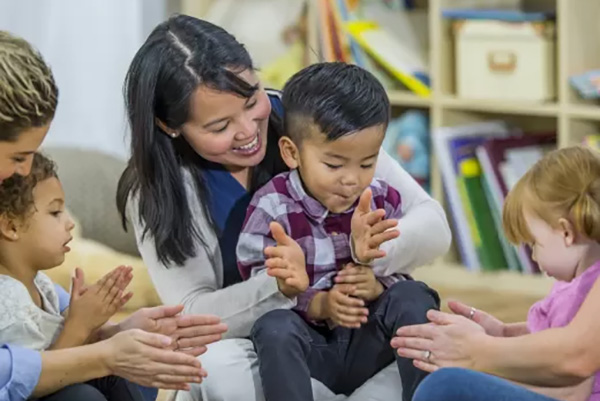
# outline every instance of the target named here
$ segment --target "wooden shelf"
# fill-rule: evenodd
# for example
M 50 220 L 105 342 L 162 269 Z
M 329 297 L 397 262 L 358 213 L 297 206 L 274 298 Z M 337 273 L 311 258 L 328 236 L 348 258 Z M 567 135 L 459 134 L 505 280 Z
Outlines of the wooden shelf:
M 392 106 L 398 106 L 417 107 L 422 108 L 431 106 L 431 98 L 426 98 L 418 96 L 413 93 L 407 91 L 399 90 L 389 90 L 387 91 L 390 102 Z
M 581 119 L 600 120 L 600 106 L 590 105 L 572 105 L 567 109 L 570 117 Z
M 452 96 L 446 96 L 441 99 L 442 107 L 449 109 L 475 111 L 495 113 L 522 115 L 547 116 L 558 116 L 559 112 L 559 106 L 555 103 L 541 103 L 519 102 L 498 101 L 488 100 L 475 100 L 463 99 Z
M 421 38 L 421 29 L 425 31 L 423 46 L 428 47 L 428 67 L 432 85 L 430 98 L 422 98 L 405 90 L 388 90 L 391 106 L 399 113 L 411 107 L 429 110 L 432 136 L 438 128 L 493 119 L 504 119 L 511 125 L 522 128 L 526 132 L 557 131 L 559 147 L 580 143 L 584 136 L 593 133 L 600 133 L 600 106 L 582 100 L 569 83 L 569 77 L 600 67 L 600 48 L 594 39 L 600 37 L 600 25 L 596 21 L 600 11 L 600 0 L 520 0 L 521 5 L 528 9 L 547 9 L 556 13 L 556 32 L 555 85 L 558 97 L 553 102 L 539 103 L 498 100 L 483 101 L 458 98 L 455 77 L 456 64 L 451 22 L 443 18 L 442 13 L 444 9 L 461 7 L 463 0 L 418 0 L 419 9 L 407 12 L 415 14 L 395 17 L 393 10 L 384 10 L 385 17 L 378 21 L 391 33 L 404 32 L 394 23 L 418 17 L 420 22 L 408 28 L 409 33 Z M 307 0 L 309 7 L 309 31 L 308 40 L 310 48 L 315 49 L 319 47 L 318 39 L 316 6 L 319 0 Z M 433 197 L 445 204 L 441 175 L 434 155 L 432 155 L 431 180 L 431 190 Z M 308 63 L 317 62 L 316 52 L 311 52 Z M 427 22 L 422 16 L 427 12 Z M 449 254 L 451 260 L 457 259 Z M 512 4 L 517 2 L 506 0 Z

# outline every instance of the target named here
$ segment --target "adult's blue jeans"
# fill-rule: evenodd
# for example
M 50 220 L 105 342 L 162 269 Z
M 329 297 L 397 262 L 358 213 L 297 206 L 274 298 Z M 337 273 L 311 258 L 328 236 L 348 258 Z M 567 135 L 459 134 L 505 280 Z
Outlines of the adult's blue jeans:
M 500 378 L 480 372 L 459 368 L 443 368 L 427 376 L 419 385 L 413 397 L 413 401 L 556 401 L 556 400 L 539 394 Z

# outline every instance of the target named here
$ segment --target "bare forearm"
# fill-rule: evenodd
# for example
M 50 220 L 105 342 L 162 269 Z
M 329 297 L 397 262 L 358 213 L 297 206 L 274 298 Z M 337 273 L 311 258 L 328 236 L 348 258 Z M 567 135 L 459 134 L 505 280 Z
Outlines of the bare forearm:
M 121 327 L 116 323 L 106 322 L 101 328 L 96 331 L 90 339 L 89 342 L 92 343 L 110 338 L 116 334 L 121 331 Z
M 557 328 L 521 336 L 504 338 L 485 336 L 473 346 L 475 361 L 475 369 L 509 379 L 540 386 L 572 386 L 577 384 L 594 373 L 584 364 L 585 348 L 575 343 L 573 337 L 566 328 Z
M 56 340 L 51 346 L 48 350 L 57 350 L 67 348 L 71 348 L 87 344 L 90 341 L 91 333 L 81 325 L 67 319 L 63 329 Z
M 592 377 L 583 382 L 574 386 L 560 387 L 542 387 L 529 385 L 520 383 L 516 383 L 532 391 L 557 400 L 568 401 L 584 401 L 588 400 L 591 394 L 594 381 Z
M 530 334 L 528 327 L 526 322 L 519 322 L 517 323 L 513 323 L 505 324 L 504 327 L 503 333 L 504 337 L 516 337 L 528 334 Z
M 40 397 L 54 392 L 68 385 L 84 382 L 93 379 L 110 375 L 109 369 L 105 362 L 105 353 L 104 344 L 96 344 L 66 349 L 46 351 L 41 354 L 42 358 L 42 371 L 37 385 L 33 393 L 33 397 Z
M 326 314 L 325 301 L 327 293 L 323 291 L 316 293 L 309 305 L 307 313 L 308 317 L 313 320 L 318 321 L 324 320 L 330 318 Z
M 473 344 L 475 368 L 479 370 L 514 380 L 540 386 L 573 386 L 582 382 L 600 370 L 600 347 L 598 341 L 598 332 L 600 332 L 600 319 L 598 319 L 598 305 L 600 305 L 600 280 L 597 280 L 573 320 L 565 327 L 546 330 L 524 336 L 508 338 L 496 338 L 484 336 Z

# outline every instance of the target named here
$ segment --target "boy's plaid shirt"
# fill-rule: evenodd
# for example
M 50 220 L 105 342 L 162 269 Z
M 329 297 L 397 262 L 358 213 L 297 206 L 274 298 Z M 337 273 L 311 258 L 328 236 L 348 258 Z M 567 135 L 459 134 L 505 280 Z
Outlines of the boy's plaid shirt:
M 306 193 L 297 170 L 277 175 L 256 193 L 251 201 L 237 246 L 238 267 L 244 281 L 265 268 L 264 248 L 277 245 L 271 235 L 269 225 L 273 220 L 280 223 L 287 234 L 299 244 L 306 256 L 306 268 L 310 282 L 310 288 L 298 297 L 296 310 L 306 312 L 312 299 L 318 291 L 327 290 L 333 286 L 333 279 L 338 271 L 346 264 L 353 261 L 353 253 L 350 246 L 351 220 L 356 205 L 346 212 L 339 214 L 330 213 L 323 205 Z M 374 179 L 370 186 L 373 194 L 371 209 L 384 209 L 386 218 L 398 220 L 401 216 L 401 198 L 399 192 L 380 179 Z M 383 258 L 375 260 L 373 268 L 378 279 L 386 288 L 405 277 L 400 274 L 389 276 L 377 275 L 388 261 Z

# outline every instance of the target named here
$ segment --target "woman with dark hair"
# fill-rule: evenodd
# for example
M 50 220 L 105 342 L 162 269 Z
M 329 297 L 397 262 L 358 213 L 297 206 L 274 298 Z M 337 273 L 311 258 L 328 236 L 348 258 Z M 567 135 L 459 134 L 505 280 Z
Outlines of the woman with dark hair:
M 264 90 L 260 83 L 248 52 L 234 37 L 219 27 L 195 18 L 181 15 L 173 17 L 156 27 L 133 59 L 125 83 L 125 98 L 131 130 L 131 157 L 119 183 L 117 202 L 122 216 L 131 220 L 141 254 L 163 302 L 184 304 L 186 313 L 215 313 L 228 325 L 227 340 L 211 345 L 201 361 L 210 374 L 199 389 L 194 387 L 191 396 L 214 400 L 263 399 L 253 345 L 247 338 L 256 319 L 273 309 L 292 308 L 296 301 L 294 296 L 279 288 L 275 278 L 262 273 L 243 283 L 237 268 L 235 250 L 249 201 L 256 190 L 278 173 L 286 169 L 279 154 L 278 141 L 281 135 L 282 108 L 278 92 Z M 442 208 L 398 165 L 381 150 L 375 175 L 386 180 L 403 194 L 403 217 L 399 222 L 400 235 L 394 242 L 391 250 L 397 257 L 398 271 L 406 273 L 446 252 L 450 243 L 450 231 Z M 390 366 L 366 383 L 366 391 L 378 381 L 388 383 L 376 391 L 383 399 L 398 398 L 400 390 L 394 366 Z

